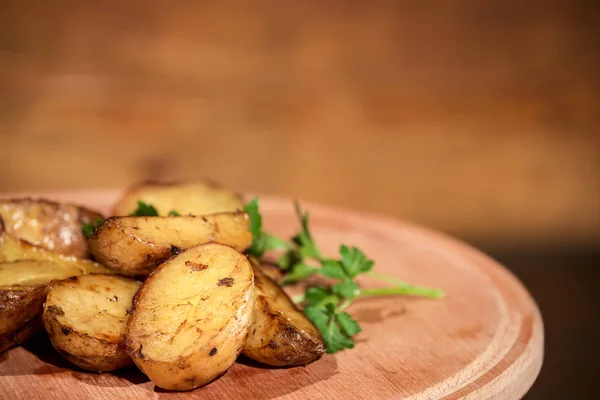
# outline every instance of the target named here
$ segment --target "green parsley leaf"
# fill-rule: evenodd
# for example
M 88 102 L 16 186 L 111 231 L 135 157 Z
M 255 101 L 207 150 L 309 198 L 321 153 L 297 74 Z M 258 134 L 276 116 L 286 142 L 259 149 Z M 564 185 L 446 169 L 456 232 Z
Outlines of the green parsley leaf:
M 250 224 L 249 228 L 253 236 L 251 247 L 247 251 L 251 256 L 260 257 L 267 251 L 281 249 L 287 249 L 291 247 L 288 242 L 267 233 L 262 230 L 262 217 L 259 211 L 259 202 L 257 198 L 253 198 L 249 203 L 245 205 L 244 210 L 250 217 Z
M 280 249 L 284 249 L 289 247 L 288 243 L 286 241 L 279 238 L 275 236 L 263 232 L 262 236 L 265 246 L 265 251 L 275 250 Z
M 282 254 L 279 258 L 277 262 L 280 267 L 284 270 L 288 270 L 292 268 L 292 266 L 301 262 L 302 258 L 298 251 L 295 249 L 291 249 Z
M 331 295 L 331 291 L 325 288 L 316 286 L 311 286 L 306 289 L 304 299 L 309 305 L 316 305 L 324 301 L 327 297 Z
M 182 215 L 178 212 L 174 210 L 171 210 L 168 214 L 168 216 L 171 216 L 178 217 Z
M 304 213 L 302 212 L 300 204 L 298 200 L 295 200 L 295 209 L 296 213 L 300 219 L 303 232 L 307 233 L 310 238 L 310 232 L 308 227 L 309 221 L 309 213 L 307 212 Z
M 250 220 L 250 227 L 249 225 L 250 232 L 254 235 L 259 235 L 262 231 L 262 217 L 259 211 L 259 200 L 255 196 L 250 202 L 245 205 L 244 210 L 249 216 Z
M 283 283 L 286 284 L 296 282 L 303 279 L 307 278 L 317 271 L 317 269 L 303 263 L 299 263 L 294 265 L 291 269 L 285 276 Z
M 92 236 L 94 229 L 106 221 L 102 218 L 98 218 L 95 222 L 91 223 L 86 223 L 82 225 L 82 231 L 84 235 L 86 238 L 90 238 Z
M 335 315 L 336 320 L 344 333 L 348 336 L 351 337 L 359 333 L 361 329 L 359 325 L 348 313 L 344 312 L 340 312 Z
M 343 298 L 351 298 L 356 297 L 359 293 L 358 286 L 355 282 L 351 281 L 346 282 L 338 283 L 332 286 L 332 292 Z
M 362 251 L 355 247 L 350 248 L 342 244 L 339 251 L 342 256 L 342 264 L 345 271 L 350 278 L 353 278 L 362 273 L 365 273 L 371 270 L 374 264 L 373 261 L 368 259 Z
M 283 249 L 290 247 L 287 242 L 278 238 L 274 236 L 261 231 L 257 234 L 253 234 L 253 238 L 251 246 L 247 251 L 247 253 L 258 258 L 268 251 L 272 250 Z
M 354 348 L 354 341 L 346 334 L 341 329 L 336 317 L 335 308 L 332 304 L 327 304 L 326 307 L 309 306 L 304 309 L 305 315 L 312 321 L 322 334 L 326 347 L 327 353 L 330 354 L 346 349 Z M 342 317 L 342 321 L 346 322 L 346 318 Z
M 323 257 L 315 244 L 311 233 L 308 226 L 310 217 L 309 212 L 302 212 L 299 202 L 296 199 L 295 204 L 295 208 L 297 215 L 301 222 L 302 230 L 296 234 L 291 240 L 298 245 L 300 254 L 304 258 L 310 258 L 323 259 Z
M 326 327 L 330 320 L 330 316 L 328 312 L 324 307 L 314 306 L 308 306 L 304 308 L 304 314 L 313 322 L 320 332 L 324 332 Z
M 341 262 L 329 259 L 324 262 L 320 271 L 321 274 L 329 278 L 336 279 L 342 279 L 342 280 L 346 279 L 346 275 Z
M 138 206 L 136 210 L 132 213 L 131 212 L 130 216 L 159 216 L 158 212 L 154 206 L 150 204 L 148 204 L 142 201 L 138 201 Z
M 301 239 L 306 236 L 303 232 L 300 236 L 302 244 L 299 250 L 301 257 L 306 258 L 313 258 L 320 259 L 321 257 L 320 253 L 313 242 L 312 241 Z

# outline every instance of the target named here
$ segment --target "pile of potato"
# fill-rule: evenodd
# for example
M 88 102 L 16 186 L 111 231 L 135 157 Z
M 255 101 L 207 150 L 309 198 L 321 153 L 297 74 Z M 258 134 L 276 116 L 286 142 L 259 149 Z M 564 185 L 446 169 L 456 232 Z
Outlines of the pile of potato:
M 159 387 L 172 390 L 188 390 L 204 385 L 224 373 L 241 353 L 254 360 L 272 366 L 304 365 L 317 359 L 325 350 L 320 333 L 269 275 L 273 271 L 242 254 L 252 243 L 248 215 L 244 213 L 242 200 L 235 193 L 208 182 L 169 183 L 165 184 L 144 182 L 129 188 L 114 207 L 113 215 L 96 228 L 88 240 L 82 233 L 82 225 L 103 218 L 100 214 L 78 206 L 31 199 L 0 200 L 0 353 L 24 342 L 40 329 L 45 329 L 54 348 L 70 362 L 88 371 L 105 372 L 136 365 Z M 144 217 L 129 216 L 137 207 L 138 200 L 154 205 L 160 216 Z M 182 216 L 167 216 L 171 210 L 175 210 Z

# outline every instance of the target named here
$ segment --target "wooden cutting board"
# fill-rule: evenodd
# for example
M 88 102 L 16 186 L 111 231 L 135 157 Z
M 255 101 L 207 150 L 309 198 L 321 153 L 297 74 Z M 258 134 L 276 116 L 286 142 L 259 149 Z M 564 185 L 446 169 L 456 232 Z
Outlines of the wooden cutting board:
M 308 366 L 287 369 L 269 368 L 241 359 L 224 376 L 203 388 L 183 393 L 167 392 L 155 387 L 143 374 L 134 368 L 112 374 L 94 374 L 81 371 L 56 354 L 43 334 L 25 345 L 0 355 L 0 399 L 105 399 L 109 400 L 143 398 L 156 399 L 381 399 L 389 398 L 424 399 L 520 399 L 532 385 L 541 367 L 543 356 L 543 325 L 538 309 L 527 291 L 515 277 L 495 261 L 474 249 L 442 234 L 384 217 L 342 210 L 317 204 L 303 203 L 311 212 L 314 235 L 325 252 L 334 255 L 340 243 L 357 245 L 376 261 L 375 270 L 417 284 L 442 288 L 448 295 L 443 301 L 407 297 L 373 298 L 358 301 L 348 310 L 363 326 L 354 349 L 326 356 Z M 261 206 L 267 230 L 283 235 L 290 235 L 297 225 L 290 200 L 261 196 Z M 118 195 L 118 191 L 41 193 L 51 199 L 81 203 L 108 213 L 109 206 Z M 360 283 L 367 288 L 382 285 L 367 278 Z

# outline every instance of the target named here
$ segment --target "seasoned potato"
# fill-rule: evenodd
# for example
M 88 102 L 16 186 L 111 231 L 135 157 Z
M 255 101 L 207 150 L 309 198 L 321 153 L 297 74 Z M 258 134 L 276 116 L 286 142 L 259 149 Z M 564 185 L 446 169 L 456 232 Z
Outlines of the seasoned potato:
M 27 242 L 23 240 L 17 239 L 5 232 L 0 235 L 0 262 L 9 262 L 21 260 L 41 260 L 54 261 L 60 263 L 68 263 L 79 269 L 84 270 L 90 269 L 94 273 L 101 273 L 97 271 L 103 270 L 106 273 L 113 273 L 115 272 L 97 263 L 87 259 L 82 259 L 72 256 L 68 256 L 54 252 Z
M 229 246 L 215 243 L 210 243 L 191 248 L 168 260 L 157 268 L 144 283 L 134 298 L 132 311 L 127 324 L 126 341 L 128 352 L 140 369 L 159 387 L 172 390 L 189 390 L 208 383 L 223 373 L 232 365 L 242 349 L 251 320 L 253 300 L 253 271 L 246 257 Z
M 243 348 L 243 355 L 261 363 L 274 366 L 288 366 L 305 365 L 319 358 L 325 351 L 323 340 L 318 330 L 306 316 L 296 306 L 285 292 L 280 288 L 278 284 L 262 273 L 257 265 L 253 263 L 254 277 L 254 288 L 255 302 L 252 317 L 252 322 L 247 339 Z
M 240 197 L 236 194 L 211 182 L 202 181 L 200 182 L 174 182 L 170 183 L 142 182 L 129 188 L 114 207 L 113 214 L 117 216 L 124 216 L 129 215 L 136 210 L 138 200 L 153 205 L 161 216 L 167 216 L 170 211 L 174 210 L 183 215 L 201 215 L 241 210 L 244 205 Z
M 8 288 L 0 288 L 0 353 L 1 353 L 12 347 L 23 343 L 41 328 L 40 317 L 47 290 L 46 286 L 38 286 L 40 287 Z
M 81 267 L 74 263 L 42 260 L 26 260 L 20 261 L 0 263 L 0 352 L 23 342 L 27 339 L 41 327 L 41 321 L 42 305 L 45 300 L 49 282 L 92 273 L 106 273 L 106 269 L 100 266 L 96 267 L 93 263 Z
M 87 209 L 68 204 L 61 204 L 45 200 L 25 199 L 0 200 L 0 216 L 4 221 L 6 232 L 16 237 L 58 253 L 80 257 L 88 257 L 87 243 L 82 231 L 82 224 L 96 221 L 102 218 L 102 215 Z
M 241 252 L 245 250 L 251 245 L 252 235 L 249 230 L 249 219 L 247 214 L 243 212 L 225 212 L 197 217 L 193 216 L 173 217 L 112 217 L 96 229 L 89 241 L 92 254 L 101 263 L 117 270 L 123 275 L 136 276 L 146 276 L 159 264 L 174 254 L 197 245 L 209 242 L 217 242 L 229 245 Z
M 253 262 L 253 266 L 258 267 L 262 273 L 272 280 L 276 282 L 280 282 L 284 279 L 285 275 L 284 271 L 276 264 L 272 262 L 261 261 L 261 262 L 255 261 L 257 262 Z
M 127 354 L 125 346 L 125 330 L 127 318 L 127 311 L 141 283 L 129 278 L 111 275 L 90 275 L 72 278 L 53 285 L 47 296 L 42 319 L 45 328 L 55 349 L 68 360 L 83 369 L 96 372 L 112 371 L 132 365 L 131 359 Z

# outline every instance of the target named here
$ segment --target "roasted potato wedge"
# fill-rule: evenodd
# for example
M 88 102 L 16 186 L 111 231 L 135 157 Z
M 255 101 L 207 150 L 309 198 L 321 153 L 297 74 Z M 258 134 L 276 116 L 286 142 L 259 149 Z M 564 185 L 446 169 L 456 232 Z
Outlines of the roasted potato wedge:
M 82 224 L 96 221 L 102 218 L 100 214 L 84 208 L 68 204 L 62 204 L 42 199 L 36 200 L 28 198 L 21 199 L 0 200 L 0 216 L 4 221 L 6 232 L 18 238 L 47 249 L 58 253 L 80 257 L 87 257 L 89 253 L 86 240 L 82 232 Z
M 255 261 L 252 265 L 258 267 L 262 273 L 272 280 L 278 283 L 282 281 L 285 277 L 285 272 L 276 264 L 272 262 L 260 261 L 261 262 Z
M 95 273 L 114 273 L 114 271 L 88 259 L 82 259 L 72 256 L 63 255 L 32 244 L 20 239 L 17 239 L 5 232 L 0 235 L 0 262 L 9 262 L 23 260 L 39 260 L 54 261 L 60 263 L 68 263 L 81 270 L 89 270 Z
M 47 293 L 47 286 L 38 286 L 40 287 L 6 288 L 0 287 L 0 354 L 12 347 L 23 343 L 41 328 L 40 316 L 42 311 L 42 306 Z
M 73 263 L 42 260 L 26 260 L 20 261 L 0 263 L 0 353 L 11 347 L 22 343 L 41 327 L 42 305 L 46 298 L 49 283 L 71 277 L 93 273 L 105 273 L 106 269 L 100 265 L 97 269 L 93 263 L 82 268 Z
M 189 390 L 206 384 L 225 372 L 234 362 L 242 349 L 251 320 L 253 300 L 253 273 L 249 262 L 245 256 L 227 245 L 210 243 L 191 248 L 168 260 L 157 268 L 144 283 L 134 298 L 132 311 L 127 324 L 126 341 L 128 352 L 140 369 L 159 387 L 171 390 Z
M 42 317 L 43 324 L 55 349 L 68 360 L 83 369 L 95 372 L 113 371 L 132 365 L 132 360 L 127 354 L 125 346 L 125 330 L 127 318 L 127 311 L 131 305 L 133 297 L 142 283 L 129 278 L 111 275 L 88 275 L 69 279 L 53 285 L 47 296 Z
M 249 333 L 243 349 L 243 355 L 261 363 L 273 366 L 290 366 L 305 365 L 319 358 L 325 351 L 323 340 L 318 330 L 308 318 L 296 306 L 280 286 L 261 271 L 260 267 L 253 263 L 254 279 L 254 291 L 255 301 Z
M 239 211 L 213 214 L 197 217 L 193 216 L 171 217 L 111 217 L 95 230 L 89 241 L 91 251 L 95 259 L 105 265 L 118 270 L 121 274 L 131 276 L 147 276 L 155 267 L 168 258 L 181 251 L 208 242 L 217 242 L 229 245 L 241 252 L 245 250 L 251 245 L 252 235 L 249 229 L 249 219 L 246 213 Z
M 114 207 L 112 215 L 121 216 L 127 216 L 136 210 L 138 200 L 153 205 L 161 216 L 167 216 L 170 211 L 174 210 L 183 215 L 201 215 L 241 210 L 244 206 L 240 196 L 214 183 L 207 181 L 194 182 L 176 182 L 170 183 L 142 182 L 129 188 Z

